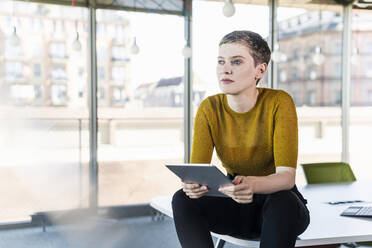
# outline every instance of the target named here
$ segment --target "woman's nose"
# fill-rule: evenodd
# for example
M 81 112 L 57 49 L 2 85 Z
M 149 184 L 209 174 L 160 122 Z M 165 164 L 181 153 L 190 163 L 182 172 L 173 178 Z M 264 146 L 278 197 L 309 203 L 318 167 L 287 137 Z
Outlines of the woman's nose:
M 226 74 L 231 74 L 232 73 L 232 69 L 230 65 L 229 64 L 225 64 L 223 67 L 223 73 Z

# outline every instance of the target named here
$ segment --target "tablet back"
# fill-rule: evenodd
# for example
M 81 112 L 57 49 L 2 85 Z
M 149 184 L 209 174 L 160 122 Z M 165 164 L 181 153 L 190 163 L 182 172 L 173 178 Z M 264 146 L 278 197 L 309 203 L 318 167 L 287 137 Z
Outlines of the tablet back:
M 166 167 L 170 169 L 174 173 L 184 182 L 192 182 L 197 183 L 201 185 L 205 185 L 209 188 L 209 192 L 205 195 L 223 197 L 228 197 L 228 196 L 218 191 L 218 187 L 226 185 L 230 185 L 232 184 L 231 180 L 226 177 L 216 166 L 208 164 L 166 164 Z

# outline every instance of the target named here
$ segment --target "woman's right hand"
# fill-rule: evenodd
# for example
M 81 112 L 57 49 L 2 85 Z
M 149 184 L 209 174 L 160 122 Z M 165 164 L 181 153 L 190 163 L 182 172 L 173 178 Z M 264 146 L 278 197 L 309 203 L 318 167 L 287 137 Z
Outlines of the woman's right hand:
M 194 183 L 186 182 L 182 182 L 183 188 L 183 190 L 188 197 L 194 199 L 200 198 L 201 197 L 206 193 L 209 191 L 207 187 L 207 186 Z

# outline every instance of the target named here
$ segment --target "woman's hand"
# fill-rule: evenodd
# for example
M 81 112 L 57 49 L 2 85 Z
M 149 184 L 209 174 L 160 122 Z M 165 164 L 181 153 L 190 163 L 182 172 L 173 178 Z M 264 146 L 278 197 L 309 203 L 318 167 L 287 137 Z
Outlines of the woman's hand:
M 209 191 L 207 187 L 208 186 L 187 182 L 182 182 L 183 188 L 183 190 L 187 196 L 193 199 L 196 199 L 201 197 L 206 193 Z
M 255 177 L 245 176 L 236 176 L 233 181 L 232 181 L 234 185 L 221 187 L 220 186 L 219 191 L 229 196 L 234 200 L 239 203 L 251 203 L 253 200 L 254 187 L 255 181 Z

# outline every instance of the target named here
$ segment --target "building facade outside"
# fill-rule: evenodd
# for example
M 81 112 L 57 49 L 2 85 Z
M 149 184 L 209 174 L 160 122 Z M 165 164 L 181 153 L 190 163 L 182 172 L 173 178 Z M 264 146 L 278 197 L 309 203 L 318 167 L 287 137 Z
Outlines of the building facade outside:
M 278 68 L 278 86 L 291 94 L 297 106 L 341 106 L 341 88 L 342 66 L 341 62 L 342 50 L 342 16 L 337 13 L 331 12 L 309 12 L 279 23 L 279 38 L 280 50 L 285 54 L 287 58 L 285 62 L 279 63 Z M 351 95 L 351 106 L 368 106 L 372 105 L 372 58 L 372 16 L 353 14 L 353 22 L 352 40 L 353 54 L 351 60 L 352 64 Z M 323 63 L 317 64 L 314 61 L 314 56 L 319 50 L 324 57 Z

